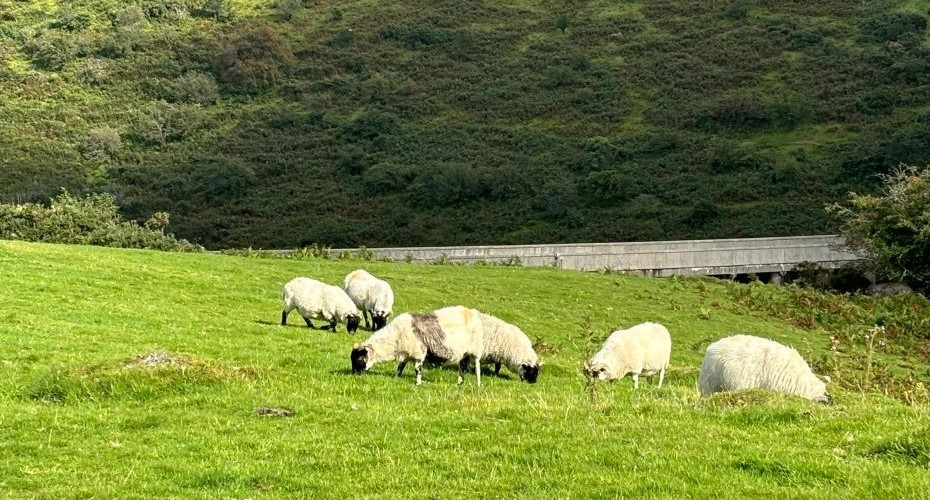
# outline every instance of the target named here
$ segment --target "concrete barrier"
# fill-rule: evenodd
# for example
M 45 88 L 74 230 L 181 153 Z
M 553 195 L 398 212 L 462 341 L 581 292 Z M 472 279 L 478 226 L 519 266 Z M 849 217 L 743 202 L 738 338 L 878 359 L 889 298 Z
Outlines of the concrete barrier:
M 795 269 L 801 262 L 811 262 L 827 269 L 837 268 L 847 263 L 857 261 L 860 257 L 842 248 L 844 241 L 842 237 L 834 235 L 811 236 L 615 243 L 425 247 L 379 248 L 366 249 L 378 259 L 418 262 L 432 262 L 442 260 L 458 263 L 472 263 L 480 261 L 495 263 L 519 260 L 523 266 L 546 266 L 589 271 L 605 269 L 655 276 L 688 275 L 730 275 L 754 273 L 781 273 Z M 358 253 L 359 249 L 332 249 L 333 253 L 349 251 Z

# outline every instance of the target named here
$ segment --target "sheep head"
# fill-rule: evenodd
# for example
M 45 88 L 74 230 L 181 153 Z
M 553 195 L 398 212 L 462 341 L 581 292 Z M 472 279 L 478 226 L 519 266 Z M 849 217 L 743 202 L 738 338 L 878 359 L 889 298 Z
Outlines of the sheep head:
M 390 313 L 387 313 L 383 311 L 374 311 L 374 314 L 372 316 L 372 322 L 373 330 L 375 331 L 379 330 L 384 327 L 387 323 L 387 319 Z
M 373 351 L 372 346 L 355 344 L 350 355 L 350 359 L 352 367 L 352 371 L 355 373 L 360 373 L 368 370 L 371 365 L 371 358 Z
M 348 333 L 353 333 L 357 331 L 360 321 L 360 316 L 356 314 L 347 314 L 345 318 L 345 322 L 346 328 Z
M 540 364 L 521 364 L 518 370 L 518 374 L 521 380 L 533 384 L 537 382 L 538 377 L 540 368 Z

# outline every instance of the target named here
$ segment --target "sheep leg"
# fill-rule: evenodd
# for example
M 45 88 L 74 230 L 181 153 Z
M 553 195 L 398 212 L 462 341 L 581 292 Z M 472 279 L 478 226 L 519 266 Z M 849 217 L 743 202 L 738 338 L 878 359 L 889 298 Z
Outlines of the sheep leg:
M 334 333 L 336 332 L 337 323 L 336 319 L 332 319 L 330 323 L 327 327 L 324 327 L 324 329 L 328 328 L 329 329 Z
M 476 355 L 475 360 L 475 366 L 476 382 L 476 386 L 479 387 L 481 386 L 481 376 L 480 361 L 480 357 Z
M 664 367 L 660 370 L 659 375 L 658 389 L 659 387 L 661 389 L 665 374 L 665 367 Z
M 469 367 L 470 359 L 467 355 L 459 361 L 458 385 L 464 384 L 464 379 L 463 375 Z M 476 360 L 476 365 L 480 364 Z
M 314 326 L 309 318 L 304 316 L 303 318 L 310 329 L 315 329 L 316 327 Z
M 499 376 L 501 368 L 501 366 L 502 366 L 500 362 L 495 362 L 495 366 L 494 371 L 495 376 Z
M 638 389 L 639 378 L 639 374 L 635 373 L 632 375 L 632 379 L 634 383 L 634 389 Z
M 399 362 L 396 373 L 396 377 L 400 377 L 402 374 L 404 370 L 407 363 L 407 360 L 406 360 Z
M 284 310 L 282 311 L 281 320 L 281 326 L 286 326 L 288 313 L 286 310 Z
M 368 310 L 364 309 L 362 311 L 366 329 L 371 330 L 371 327 L 369 321 L 369 314 Z M 372 315 L 372 319 L 373 321 L 373 317 Z
M 415 362 L 415 363 L 416 383 L 417 386 L 422 385 L 421 370 L 422 372 L 423 360 L 419 360 Z

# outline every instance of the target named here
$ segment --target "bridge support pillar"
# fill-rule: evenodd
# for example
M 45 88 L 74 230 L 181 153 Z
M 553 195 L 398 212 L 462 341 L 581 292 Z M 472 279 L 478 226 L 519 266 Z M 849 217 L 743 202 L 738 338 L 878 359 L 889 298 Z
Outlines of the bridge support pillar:
M 784 273 L 782 272 L 774 272 L 770 274 L 769 283 L 771 284 L 780 285 L 783 283 L 784 277 Z

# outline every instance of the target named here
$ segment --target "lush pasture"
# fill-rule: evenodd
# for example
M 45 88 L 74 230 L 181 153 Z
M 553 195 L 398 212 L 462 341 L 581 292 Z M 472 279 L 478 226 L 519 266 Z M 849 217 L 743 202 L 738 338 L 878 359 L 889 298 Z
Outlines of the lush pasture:
M 824 353 L 830 332 L 808 331 L 743 310 L 732 301 L 727 285 L 706 280 L 661 280 L 538 269 L 363 263 L 366 268 L 392 282 L 398 298 L 396 310 L 425 310 L 461 302 L 519 324 L 536 342 L 545 363 L 536 386 L 486 373 L 484 387 L 455 386 L 455 369 L 427 369 L 423 387 L 414 387 L 412 370 L 395 380 L 393 364 L 380 365 L 362 377 L 350 374 L 348 357 L 352 344 L 368 335 L 309 331 L 295 314 L 286 328 L 279 327 L 281 284 L 298 274 L 336 282 L 361 263 L 317 260 L 288 261 L 0 242 L 0 493 L 12 497 L 425 497 L 623 497 L 916 498 L 930 496 L 930 420 L 926 407 L 910 406 L 877 394 L 859 394 L 832 388 L 835 406 L 819 406 L 795 399 L 754 392 L 699 400 L 695 387 L 700 354 L 709 341 L 734 331 L 753 332 L 793 344 L 803 353 Z M 659 320 L 670 328 L 674 341 L 672 370 L 661 390 L 646 382 L 634 393 L 629 380 L 587 388 L 578 365 L 612 329 L 646 320 Z M 131 360 L 162 348 L 183 357 L 178 364 L 152 368 L 135 366 Z M 293 418 L 257 417 L 255 407 L 280 405 L 297 411 Z

